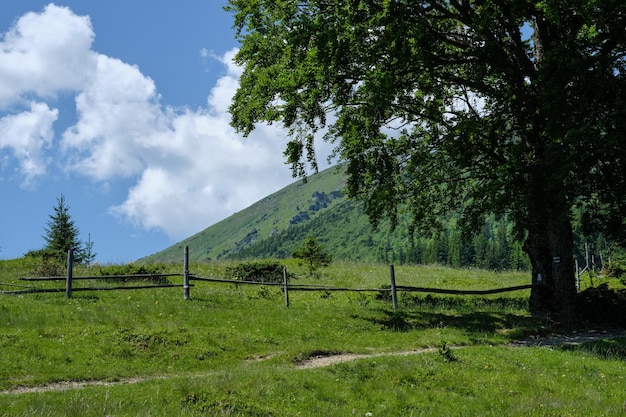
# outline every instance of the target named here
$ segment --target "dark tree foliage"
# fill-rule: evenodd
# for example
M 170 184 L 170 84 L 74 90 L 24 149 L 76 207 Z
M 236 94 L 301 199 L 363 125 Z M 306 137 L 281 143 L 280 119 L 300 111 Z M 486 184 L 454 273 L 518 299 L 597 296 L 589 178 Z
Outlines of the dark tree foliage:
M 567 321 L 572 315 L 575 296 L 572 226 L 575 208 L 585 233 L 600 231 L 611 240 L 626 241 L 626 140 L 626 3 L 622 0 L 531 1 L 527 0 L 230 0 L 227 9 L 232 12 L 242 46 L 235 59 L 244 69 L 231 109 L 232 125 L 248 135 L 258 122 L 281 122 L 293 136 L 285 152 L 295 174 L 304 175 L 307 161 L 315 166 L 313 135 L 325 128 L 327 139 L 335 142 L 338 160 L 347 161 L 349 195 L 363 200 L 374 224 L 386 216 L 394 223 L 403 210 L 411 214 L 417 231 L 454 211 L 461 213 L 464 230 L 479 230 L 488 214 L 505 215 L 514 223 L 532 266 L 532 282 L 546 284 L 531 291 L 530 308 Z

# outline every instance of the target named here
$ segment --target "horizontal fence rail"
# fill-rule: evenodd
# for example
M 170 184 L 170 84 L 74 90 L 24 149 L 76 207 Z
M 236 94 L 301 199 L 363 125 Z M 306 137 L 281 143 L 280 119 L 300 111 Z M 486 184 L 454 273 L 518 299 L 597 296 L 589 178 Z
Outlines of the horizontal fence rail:
M 104 287 L 73 287 L 71 292 L 92 291 L 99 291 L 122 290 L 136 290 L 140 289 L 163 288 L 171 288 L 175 287 L 179 288 L 183 287 L 183 284 L 153 284 L 155 285 L 135 286 L 126 286 Z M 36 293 L 45 293 L 66 292 L 66 288 L 52 288 L 46 289 L 28 288 L 28 289 L 8 291 L 0 291 L 0 294 L 10 295 L 14 295 Z
M 122 290 L 135 290 L 157 288 L 184 288 L 184 300 L 190 299 L 190 288 L 194 286 L 190 281 L 208 282 L 241 285 L 279 286 L 285 294 L 285 305 L 289 308 L 289 291 L 308 292 L 312 291 L 333 292 L 362 292 L 391 293 L 392 302 L 394 310 L 398 309 L 397 292 L 416 292 L 455 295 L 488 295 L 536 288 L 546 284 L 532 284 L 481 290 L 463 290 L 396 285 L 395 278 L 394 266 L 390 264 L 390 283 L 389 287 L 371 288 L 360 288 L 338 287 L 323 285 L 302 283 L 304 284 L 288 283 L 286 267 L 283 268 L 283 282 L 267 282 L 201 277 L 189 272 L 189 248 L 185 246 L 184 259 L 184 273 L 116 275 L 72 276 L 72 270 L 73 256 L 70 250 L 68 254 L 68 276 L 38 277 L 31 277 L 19 278 L 19 280 L 28 282 L 57 281 L 66 281 L 66 288 L 35 288 L 16 284 L 0 283 L 0 286 L 14 287 L 19 289 L 4 291 L 0 291 L 0 294 L 13 295 L 35 293 L 52 293 L 65 292 L 68 299 L 73 291 L 99 291 Z M 73 287 L 72 282 L 76 280 L 143 280 L 168 277 L 183 277 L 183 284 L 156 283 L 148 285 L 130 285 L 83 287 Z
M 417 292 L 432 293 L 456 295 L 487 295 L 529 289 L 536 288 L 541 286 L 544 284 L 529 284 L 525 285 L 484 290 L 463 290 L 445 289 L 429 288 L 405 286 L 397 286 L 396 289 L 400 291 L 411 292 Z
M 73 276 L 72 279 L 75 280 L 103 280 L 138 279 L 155 278 L 175 276 L 184 276 L 180 273 L 172 273 L 170 274 L 144 274 L 122 275 L 105 275 L 83 276 Z M 19 280 L 24 281 L 62 281 L 68 278 L 65 276 L 56 276 L 52 277 L 27 277 L 19 278 Z

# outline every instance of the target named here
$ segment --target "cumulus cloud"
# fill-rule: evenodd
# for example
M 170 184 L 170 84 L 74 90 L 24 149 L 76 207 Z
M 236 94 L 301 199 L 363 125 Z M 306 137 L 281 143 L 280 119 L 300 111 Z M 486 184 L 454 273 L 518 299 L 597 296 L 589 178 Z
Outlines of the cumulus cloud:
M 145 228 L 158 228 L 175 238 L 185 237 L 245 207 L 289 182 L 289 172 L 282 159 L 283 133 L 276 128 L 262 127 L 247 139 L 238 136 L 229 125 L 229 117 L 226 110 L 237 87 L 238 70 L 232 69 L 219 79 L 209 95 L 206 108 L 195 111 L 187 110 L 181 113 L 170 111 L 160 115 L 168 122 L 160 124 L 160 129 L 154 129 L 145 137 L 141 147 L 146 165 L 136 185 L 132 187 L 125 202 L 113 208 L 113 212 Z M 232 56 L 232 50 L 224 56 Z
M 30 186 L 35 178 L 46 173 L 46 163 L 44 152 L 51 144 L 54 134 L 52 126 L 58 115 L 58 110 L 49 108 L 45 103 L 31 102 L 29 110 L 13 115 L 8 115 L 0 119 L 0 149 L 5 148 L 10 149 L 19 163 L 23 186 Z
M 141 228 L 162 230 L 172 238 L 183 238 L 243 208 L 292 181 L 289 169 L 284 163 L 282 152 L 288 139 L 280 128 L 275 126 L 260 126 L 245 140 L 229 126 L 228 106 L 237 88 L 241 69 L 232 62 L 236 49 L 217 57 L 210 56 L 223 64 L 224 72 L 207 95 L 206 106 L 198 109 L 176 108 L 163 104 L 154 81 L 132 65 L 91 50 L 94 34 L 89 18 L 75 15 L 70 9 L 50 4 L 42 12 L 25 14 L 0 40 L 0 111 L 7 113 L 0 120 L 0 151 L 7 150 L 18 163 L 26 184 L 52 168 L 48 160 L 57 160 L 69 176 L 87 177 L 102 184 L 124 178 L 132 183 L 124 200 L 109 210 L 112 214 Z M 74 97 L 76 119 L 62 132 L 55 134 L 54 123 L 59 116 L 59 110 L 53 107 L 56 97 L 62 93 Z
M 78 122 L 63 133 L 62 145 L 64 150 L 69 151 L 70 169 L 98 180 L 104 180 L 115 177 L 126 177 L 139 174 L 145 167 L 143 156 L 145 150 L 150 146 L 151 138 L 160 129 L 163 117 L 153 81 L 141 73 L 137 67 L 103 55 L 99 55 L 89 83 L 76 97 L 76 107 L 78 115 Z
M 0 37 L 0 109 L 7 112 L 0 120 L 0 149 L 12 155 L 18 162 L 22 185 L 31 186 L 36 179 L 47 172 L 47 152 L 51 147 L 54 136 L 53 123 L 57 120 L 59 112 L 44 101 L 55 98 L 60 92 L 73 91 L 83 87 L 96 61 L 96 55 L 90 50 L 94 35 L 89 18 L 76 16 L 70 9 L 50 4 L 40 13 L 29 13 L 18 19 L 12 28 Z
M 40 13 L 29 13 L 21 17 L 9 31 L 5 33 L 0 44 L 0 110 L 20 102 L 25 95 L 33 94 L 40 97 L 54 96 L 62 91 L 73 91 L 85 85 L 86 79 L 92 72 L 96 56 L 91 50 L 94 34 L 89 17 L 76 16 L 69 8 L 50 4 Z

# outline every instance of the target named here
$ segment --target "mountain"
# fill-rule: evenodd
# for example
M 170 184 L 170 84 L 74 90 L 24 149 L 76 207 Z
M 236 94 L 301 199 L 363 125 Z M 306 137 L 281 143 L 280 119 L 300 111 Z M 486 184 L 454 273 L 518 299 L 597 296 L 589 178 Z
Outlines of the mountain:
M 142 259 L 142 261 L 159 261 L 168 262 L 181 260 L 183 248 L 188 245 L 190 249 L 190 260 L 199 261 L 222 259 L 231 257 L 254 244 L 269 238 L 286 230 L 318 218 L 320 214 L 337 206 L 347 200 L 343 192 L 346 180 L 345 174 L 337 168 L 332 167 L 310 176 L 306 182 L 299 180 L 257 202 L 245 209 L 170 247 L 162 251 Z
M 446 221 L 441 231 L 410 238 L 408 221 L 400 221 L 395 230 L 391 231 L 388 222 L 382 220 L 377 228 L 373 229 L 362 208 L 362 203 L 347 199 L 343 192 L 347 177 L 339 168 L 330 168 L 313 175 L 305 182 L 299 180 L 216 224 L 162 251 L 142 259 L 141 262 L 181 262 L 183 255 L 183 248 L 189 245 L 191 261 L 203 261 L 224 259 L 287 258 L 310 234 L 336 259 L 364 261 L 404 263 L 439 263 L 457 267 L 468 266 L 492 269 L 525 269 L 529 266 L 520 242 L 515 240 L 510 223 L 489 218 L 481 232 L 468 241 L 463 241 L 454 216 Z

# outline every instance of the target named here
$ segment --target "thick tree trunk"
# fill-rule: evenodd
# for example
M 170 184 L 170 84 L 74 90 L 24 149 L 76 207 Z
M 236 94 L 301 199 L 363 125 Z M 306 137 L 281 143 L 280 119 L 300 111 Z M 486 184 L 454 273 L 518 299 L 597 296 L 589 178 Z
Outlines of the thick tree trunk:
M 573 235 L 570 214 L 549 209 L 540 214 L 543 216 L 529 232 L 524 248 L 530 259 L 532 267 L 532 284 L 543 284 L 532 289 L 529 304 L 530 312 L 537 314 L 546 314 L 566 326 L 572 324 L 574 317 L 574 305 L 576 294 L 573 254 Z

